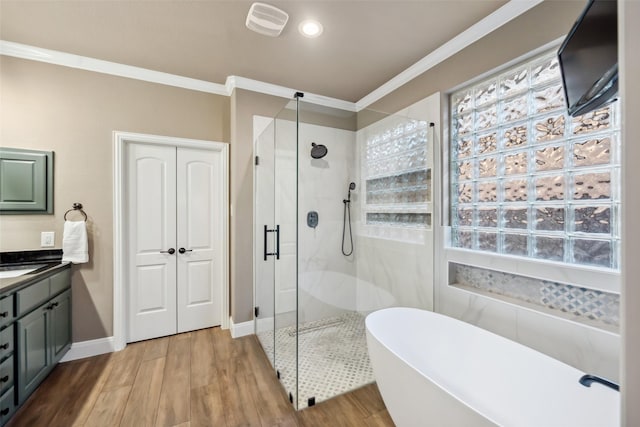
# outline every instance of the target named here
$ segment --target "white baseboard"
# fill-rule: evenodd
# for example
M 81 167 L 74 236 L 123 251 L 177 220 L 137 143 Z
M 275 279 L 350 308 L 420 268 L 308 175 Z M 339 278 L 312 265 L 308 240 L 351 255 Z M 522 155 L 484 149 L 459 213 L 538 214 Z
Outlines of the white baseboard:
M 254 334 L 254 321 L 249 321 L 243 322 L 236 324 L 234 324 L 233 320 L 230 316 L 230 331 L 232 338 L 237 338 L 249 335 Z
M 71 348 L 61 360 L 61 362 L 66 362 L 70 361 L 94 356 L 115 351 L 115 341 L 113 335 L 112 337 L 108 337 L 80 342 L 72 343 Z

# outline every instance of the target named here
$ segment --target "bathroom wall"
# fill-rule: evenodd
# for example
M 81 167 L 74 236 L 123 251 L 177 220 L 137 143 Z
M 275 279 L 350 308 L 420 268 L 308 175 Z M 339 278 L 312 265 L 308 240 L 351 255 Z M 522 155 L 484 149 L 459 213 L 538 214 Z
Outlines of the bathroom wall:
M 0 56 L 0 146 L 55 151 L 54 215 L 0 215 L 0 251 L 40 248 L 40 231 L 56 231 L 55 247 L 61 248 L 64 212 L 75 202 L 82 202 L 88 217 L 90 263 L 72 267 L 73 307 L 73 342 L 112 336 L 113 294 L 113 160 L 113 130 L 219 141 L 229 141 L 229 98 L 220 96 L 4 56 Z
M 539 350 L 580 369 L 618 380 L 620 336 L 614 331 L 593 327 L 557 317 L 546 312 L 499 298 L 449 286 L 449 269 L 440 258 L 435 279 L 435 310 L 477 325 Z M 491 70 L 530 52 L 565 35 L 581 12 L 587 2 L 581 1 L 546 1 L 494 31 L 372 105 L 372 109 L 387 111 L 396 111 L 427 95 L 442 92 L 441 120 L 443 131 L 440 136 L 446 145 L 447 121 L 447 92 Z M 439 233 L 436 237 L 436 253 L 440 252 L 445 238 L 444 229 L 438 228 Z M 374 120 L 375 116 L 362 114 L 360 122 L 363 126 Z M 436 162 L 434 176 L 439 176 L 439 162 Z M 436 150 L 446 148 L 439 145 Z
M 640 2 L 628 1 L 620 1 L 619 6 L 619 33 L 620 89 L 622 108 L 623 155 L 622 236 L 622 256 L 622 310 L 621 315 L 623 343 L 622 348 L 622 376 L 621 380 L 622 394 L 622 426 L 640 426 L 640 362 L 640 287 L 637 279 L 640 275 L 640 265 L 637 261 L 637 255 L 640 251 L 640 227 L 637 219 L 640 208 L 640 192 L 636 190 L 640 177 L 638 166 L 640 159 L 640 146 L 637 142 L 640 131 L 640 91 L 640 57 L 637 53 L 637 42 L 640 38 Z

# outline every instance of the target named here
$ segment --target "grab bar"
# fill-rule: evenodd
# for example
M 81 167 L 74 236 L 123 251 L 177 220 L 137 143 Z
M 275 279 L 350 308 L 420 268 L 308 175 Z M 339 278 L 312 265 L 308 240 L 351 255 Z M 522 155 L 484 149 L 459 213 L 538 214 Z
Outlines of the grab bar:
M 614 383 L 610 381 L 594 375 L 586 374 L 581 377 L 579 381 L 583 386 L 590 387 L 593 382 L 596 382 L 613 389 L 619 392 L 619 385 Z

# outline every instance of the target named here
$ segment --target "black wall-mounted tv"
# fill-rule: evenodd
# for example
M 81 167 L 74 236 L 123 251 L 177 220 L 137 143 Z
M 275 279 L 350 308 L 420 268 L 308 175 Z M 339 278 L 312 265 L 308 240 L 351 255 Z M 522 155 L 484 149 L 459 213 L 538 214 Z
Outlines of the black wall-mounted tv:
M 584 114 L 615 100 L 618 93 L 618 57 L 617 0 L 590 0 L 559 49 L 558 55 L 564 86 L 565 94 L 569 115 L 574 116 Z

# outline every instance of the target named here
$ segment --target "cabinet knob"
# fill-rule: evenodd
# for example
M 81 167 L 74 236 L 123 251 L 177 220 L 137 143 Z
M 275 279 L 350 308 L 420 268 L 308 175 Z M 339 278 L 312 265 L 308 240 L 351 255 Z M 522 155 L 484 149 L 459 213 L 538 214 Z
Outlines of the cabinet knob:
M 178 249 L 180 250 L 178 250 L 180 254 L 184 254 L 186 252 L 192 252 L 192 250 L 190 249 L 186 249 L 182 247 L 180 248 Z
M 57 307 L 59 304 L 59 302 L 55 302 L 51 304 L 52 308 Z
M 5 343 L 1 345 L 0 344 L 0 349 L 5 350 L 9 348 L 9 343 L 7 343 L 9 342 Z
M 3 376 L 5 377 L 0 378 L 0 382 L 4 383 L 8 381 L 9 380 L 9 376 L 7 375 Z
M 9 408 L 5 408 L 0 411 L 0 415 L 4 416 L 8 414 L 9 412 Z
M 173 248 L 169 248 L 168 250 L 164 251 L 160 251 L 160 253 L 167 253 L 171 255 L 175 253 L 175 249 Z
M 5 311 L 1 313 L 0 312 L 0 317 L 5 318 L 3 317 L 7 317 L 9 313 L 7 312 L 9 311 Z

